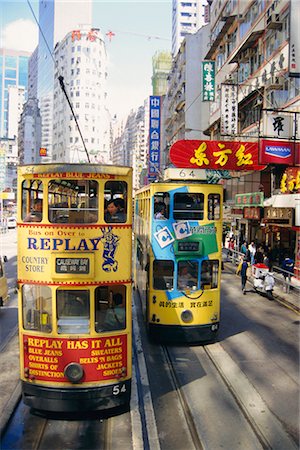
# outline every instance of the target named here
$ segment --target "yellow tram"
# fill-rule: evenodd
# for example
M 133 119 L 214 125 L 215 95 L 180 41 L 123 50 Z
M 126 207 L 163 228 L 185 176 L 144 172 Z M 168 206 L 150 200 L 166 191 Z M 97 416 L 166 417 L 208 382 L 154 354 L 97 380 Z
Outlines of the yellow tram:
M 26 404 L 35 409 L 50 411 L 71 411 L 100 410 L 130 403 L 132 365 L 131 301 L 132 217 L 132 168 L 90 164 L 60 164 L 27 165 L 19 167 L 18 176 L 18 274 L 19 310 L 20 365 L 23 399 Z
M 169 342 L 204 343 L 216 340 L 220 319 L 220 294 L 222 235 L 222 217 L 223 189 L 221 185 L 205 184 L 189 181 L 172 181 L 152 183 L 138 191 L 135 196 L 135 222 L 134 227 L 135 237 L 134 260 L 134 286 L 138 291 L 141 298 L 149 334 L 155 340 Z

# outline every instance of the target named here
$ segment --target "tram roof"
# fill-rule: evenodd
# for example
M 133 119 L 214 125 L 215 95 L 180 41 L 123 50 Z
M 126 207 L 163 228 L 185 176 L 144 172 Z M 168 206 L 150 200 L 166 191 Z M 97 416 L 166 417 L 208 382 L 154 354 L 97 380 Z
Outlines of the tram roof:
M 127 166 L 119 166 L 99 164 L 90 164 L 68 163 L 44 163 L 46 164 L 24 165 L 20 165 L 19 168 L 20 173 L 24 176 L 25 175 L 35 174 L 70 173 L 97 174 L 99 173 L 103 174 L 125 176 L 129 175 L 132 171 L 132 168 Z

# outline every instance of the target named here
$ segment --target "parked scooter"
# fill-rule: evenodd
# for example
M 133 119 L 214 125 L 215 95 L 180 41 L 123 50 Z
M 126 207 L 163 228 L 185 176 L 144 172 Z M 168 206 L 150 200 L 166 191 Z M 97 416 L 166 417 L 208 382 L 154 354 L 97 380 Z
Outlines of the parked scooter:
M 275 284 L 275 280 L 273 274 L 269 270 L 269 269 L 266 265 L 261 263 L 257 263 L 252 266 L 253 283 L 255 291 L 261 294 L 266 295 L 268 299 L 273 300 L 273 291 Z

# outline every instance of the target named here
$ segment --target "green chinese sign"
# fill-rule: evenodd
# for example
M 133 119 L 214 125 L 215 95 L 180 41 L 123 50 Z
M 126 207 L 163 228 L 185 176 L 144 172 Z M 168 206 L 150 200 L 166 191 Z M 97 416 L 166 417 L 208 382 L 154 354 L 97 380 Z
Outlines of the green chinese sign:
M 202 63 L 202 101 L 215 101 L 215 61 L 205 61 L 203 62 Z
M 252 206 L 263 206 L 264 204 L 264 196 L 263 192 L 256 192 L 254 193 L 236 194 L 235 199 L 235 206 L 247 207 Z

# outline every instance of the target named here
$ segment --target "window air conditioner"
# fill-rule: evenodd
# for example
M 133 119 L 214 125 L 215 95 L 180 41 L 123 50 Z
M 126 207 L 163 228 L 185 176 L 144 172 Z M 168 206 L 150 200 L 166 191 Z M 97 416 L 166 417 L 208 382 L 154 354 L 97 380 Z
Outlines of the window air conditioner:
M 279 21 L 279 14 L 271 14 L 267 19 L 267 29 L 280 29 L 282 25 L 282 22 Z

